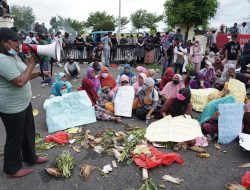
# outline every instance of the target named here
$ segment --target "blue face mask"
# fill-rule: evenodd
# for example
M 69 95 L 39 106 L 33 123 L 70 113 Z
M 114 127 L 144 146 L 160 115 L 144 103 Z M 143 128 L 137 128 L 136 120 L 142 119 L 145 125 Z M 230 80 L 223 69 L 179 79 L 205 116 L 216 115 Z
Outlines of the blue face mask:
M 14 56 L 16 56 L 18 53 L 13 49 L 11 49 L 7 52 L 10 54 Z

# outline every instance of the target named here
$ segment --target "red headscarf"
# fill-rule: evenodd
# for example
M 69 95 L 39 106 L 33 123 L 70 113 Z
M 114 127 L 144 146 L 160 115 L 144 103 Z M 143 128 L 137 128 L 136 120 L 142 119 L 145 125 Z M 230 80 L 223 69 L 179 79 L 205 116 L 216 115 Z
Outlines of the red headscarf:
M 160 86 L 160 90 L 162 90 L 169 81 L 170 83 L 173 79 L 174 74 L 175 74 L 173 69 L 170 67 L 168 67 L 167 70 L 166 70 L 164 75 L 161 79 Z
M 95 89 L 95 85 L 93 81 L 89 79 L 85 78 L 82 81 L 82 85 L 80 89 L 81 90 L 85 90 L 92 103 L 92 105 L 95 105 L 97 100 L 98 100 L 99 97 L 98 96 Z
M 108 68 L 106 67 L 102 67 L 101 70 L 99 77 L 98 75 L 99 82 L 100 80 L 101 86 L 102 88 L 107 86 L 111 88 L 111 89 L 115 88 L 116 84 L 116 83 L 113 77 L 109 74 L 108 74 L 109 75 L 105 78 L 102 77 L 102 73 L 106 72 L 108 73 Z

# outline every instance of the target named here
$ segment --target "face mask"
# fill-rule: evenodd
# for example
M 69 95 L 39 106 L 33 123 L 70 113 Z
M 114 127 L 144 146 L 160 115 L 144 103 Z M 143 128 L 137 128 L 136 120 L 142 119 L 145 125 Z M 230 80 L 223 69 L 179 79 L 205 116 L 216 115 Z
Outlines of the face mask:
M 176 85 L 178 85 L 179 84 L 179 80 L 173 80 L 173 84 Z
M 195 76 L 191 76 L 188 78 L 192 79 L 195 79 Z
M 102 73 L 102 77 L 105 78 L 107 78 L 108 77 L 108 73 Z
M 62 94 L 62 95 L 67 93 L 67 89 L 64 89 L 59 92 Z
M 14 56 L 18 55 L 17 54 L 17 52 L 13 49 L 11 49 L 7 52 L 10 54 Z

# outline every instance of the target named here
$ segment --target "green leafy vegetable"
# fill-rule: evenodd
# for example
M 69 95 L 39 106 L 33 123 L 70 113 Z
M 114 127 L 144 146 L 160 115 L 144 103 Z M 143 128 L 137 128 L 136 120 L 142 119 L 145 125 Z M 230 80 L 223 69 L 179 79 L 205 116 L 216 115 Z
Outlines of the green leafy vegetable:
M 63 153 L 59 155 L 58 156 L 55 161 L 55 164 L 58 169 L 62 174 L 62 176 L 67 178 L 71 176 L 71 171 L 69 170 L 72 170 L 74 165 L 74 159 L 68 151 L 63 151 Z

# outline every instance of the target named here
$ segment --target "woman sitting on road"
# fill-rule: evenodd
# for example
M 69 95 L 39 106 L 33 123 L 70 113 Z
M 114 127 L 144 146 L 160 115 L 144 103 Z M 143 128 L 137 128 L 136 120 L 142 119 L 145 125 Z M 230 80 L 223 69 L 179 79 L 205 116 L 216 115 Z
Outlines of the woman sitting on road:
M 63 81 L 66 83 L 68 90 L 69 88 L 71 92 L 72 91 L 72 87 L 71 83 L 67 81 L 67 77 L 65 73 L 61 72 L 60 72 L 56 75 L 55 79 L 56 83 L 58 81 Z M 52 86 L 53 88 L 53 85 Z
M 136 78 L 133 72 L 131 72 L 131 66 L 129 64 L 125 64 L 124 66 L 124 70 L 119 74 L 116 80 L 116 82 L 118 85 L 120 81 L 120 77 L 123 75 L 125 75 L 129 78 L 129 82 L 131 86 L 135 81 Z
M 99 74 L 98 78 L 101 84 L 101 88 L 104 89 L 109 88 L 110 90 L 115 88 L 116 87 L 116 83 L 112 75 L 110 74 L 109 73 L 108 68 L 106 67 L 102 67 L 101 70 L 100 74 Z
M 63 94 L 70 93 L 71 91 L 71 89 L 67 87 L 67 84 L 63 81 L 56 81 L 58 82 L 54 83 L 50 94 L 49 99 L 52 98 L 56 97 L 57 96 L 62 96 Z
M 92 103 L 92 104 L 95 108 L 96 118 L 99 120 L 108 121 L 112 121 L 121 122 L 121 118 L 119 117 L 114 116 L 114 114 L 110 111 L 104 109 L 98 105 L 99 96 L 98 95 L 95 90 L 95 86 L 94 82 L 89 79 L 86 79 L 86 78 L 82 80 L 82 86 L 77 90 L 85 90 L 88 96 Z
M 173 69 L 170 67 L 169 66 L 166 70 L 164 75 L 161 79 L 160 84 L 160 88 L 159 86 L 160 90 L 164 90 L 163 89 L 167 83 L 172 81 L 173 79 L 174 74 L 175 74 Z
M 93 81 L 93 84 L 94 82 L 96 92 L 99 94 L 102 92 L 100 92 L 101 90 L 101 86 L 100 82 L 98 78 L 96 78 L 95 71 L 93 68 L 89 67 L 87 70 L 87 74 L 85 78 L 83 78 L 83 80 L 85 79 L 89 79 L 89 80 Z
M 144 84 L 144 82 L 147 77 L 145 73 L 140 73 L 142 74 L 139 74 L 137 82 L 134 83 L 133 86 L 135 90 L 135 93 L 137 93 L 137 92 Z
M 204 73 L 198 73 L 197 78 L 198 79 L 191 80 L 189 84 L 190 88 L 193 89 L 203 89 L 208 88 L 210 87 L 210 83 L 206 81 L 206 74 Z
M 191 115 L 192 113 L 192 104 L 190 100 L 191 100 L 191 93 L 190 89 L 186 88 L 182 88 L 176 96 L 176 98 L 171 98 L 166 102 L 165 103 L 161 110 L 161 114 L 163 118 L 164 117 L 168 115 L 170 115 L 173 117 L 174 117 L 186 114 L 187 115 Z

